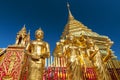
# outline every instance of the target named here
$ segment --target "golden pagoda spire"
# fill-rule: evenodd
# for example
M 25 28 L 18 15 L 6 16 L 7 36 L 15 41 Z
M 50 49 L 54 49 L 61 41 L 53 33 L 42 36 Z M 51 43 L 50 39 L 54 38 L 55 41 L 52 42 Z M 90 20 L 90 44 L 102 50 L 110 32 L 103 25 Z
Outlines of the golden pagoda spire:
M 21 31 L 25 30 L 23 31 L 26 31 L 26 27 L 24 23 L 22 30 L 21 28 Z
M 18 34 L 21 35 L 26 35 L 26 31 L 27 33 L 25 23 L 22 28 L 19 32 Z
M 30 41 L 30 29 L 27 35 L 27 41 Z
M 74 18 L 71 12 L 69 3 L 67 1 L 68 13 L 69 13 L 68 20 L 70 20 L 74 19 Z
M 28 35 L 30 35 L 30 31 L 29 29 Z

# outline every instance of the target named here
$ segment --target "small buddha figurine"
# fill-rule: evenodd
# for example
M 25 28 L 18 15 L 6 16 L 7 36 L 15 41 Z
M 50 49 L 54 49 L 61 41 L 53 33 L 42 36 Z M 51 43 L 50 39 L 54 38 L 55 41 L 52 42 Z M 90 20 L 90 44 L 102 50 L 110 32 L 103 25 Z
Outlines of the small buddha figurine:
M 35 34 L 36 40 L 32 41 L 29 43 L 28 44 L 26 47 L 26 51 L 25 52 L 28 56 L 28 64 L 29 62 L 28 69 L 28 79 L 26 80 L 43 80 L 43 73 L 45 66 L 45 58 L 48 58 L 50 55 L 49 45 L 46 41 L 45 43 L 43 40 L 42 41 L 44 33 L 43 32 L 41 29 L 37 29 L 39 30 L 36 30 Z

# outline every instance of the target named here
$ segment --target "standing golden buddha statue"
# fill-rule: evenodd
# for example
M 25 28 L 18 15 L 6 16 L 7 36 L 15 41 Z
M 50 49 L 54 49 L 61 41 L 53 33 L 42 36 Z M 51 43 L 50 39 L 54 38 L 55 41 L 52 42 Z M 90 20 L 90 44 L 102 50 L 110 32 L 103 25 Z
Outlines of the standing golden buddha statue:
M 43 39 L 42 41 L 44 33 L 41 29 L 37 29 L 39 30 L 36 30 L 35 34 L 36 40 L 32 41 L 29 43 L 28 44 L 26 48 L 26 53 L 28 56 L 28 64 L 29 62 L 28 69 L 28 80 L 42 80 L 43 78 L 43 73 L 45 66 L 45 58 L 48 58 L 50 55 L 49 44 L 48 43 L 43 41 Z

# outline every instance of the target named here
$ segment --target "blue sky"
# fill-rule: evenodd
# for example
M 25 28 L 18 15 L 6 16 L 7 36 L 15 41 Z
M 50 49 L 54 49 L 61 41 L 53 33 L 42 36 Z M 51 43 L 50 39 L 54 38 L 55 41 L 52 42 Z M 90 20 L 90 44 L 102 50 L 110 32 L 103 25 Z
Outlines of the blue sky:
M 99 34 L 108 36 L 114 43 L 112 47 L 113 51 L 115 51 L 115 55 L 119 57 L 117 58 L 120 59 L 120 36 L 120 0 L 0 0 L 0 47 L 7 47 L 7 46 L 15 43 L 15 40 L 17 32 L 21 29 L 24 24 L 26 24 L 26 28 L 31 31 L 31 38 L 33 41 L 34 37 L 34 31 L 40 27 L 42 28 L 45 34 L 45 36 L 44 40 L 48 42 L 50 44 L 51 52 L 51 54 L 53 50 L 57 41 L 59 41 L 60 37 L 61 36 L 68 18 L 68 13 L 66 5 L 67 2 L 69 2 L 71 10 L 72 13 L 75 18 L 80 21 L 89 28 L 98 33 Z

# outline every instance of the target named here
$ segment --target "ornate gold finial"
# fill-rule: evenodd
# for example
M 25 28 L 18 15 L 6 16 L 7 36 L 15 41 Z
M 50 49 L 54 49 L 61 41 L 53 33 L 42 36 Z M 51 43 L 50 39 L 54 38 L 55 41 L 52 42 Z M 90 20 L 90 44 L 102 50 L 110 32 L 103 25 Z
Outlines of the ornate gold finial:
M 26 31 L 26 28 L 24 23 L 22 30 L 21 28 L 21 31 Z
M 30 40 L 30 29 L 27 35 L 27 40 L 29 43 Z
M 29 29 L 28 35 L 30 35 L 30 31 Z
M 67 1 L 67 5 L 69 14 L 69 18 L 67 19 L 71 20 L 74 19 L 74 18 L 71 12 L 69 3 Z
M 25 24 L 22 26 L 25 27 L 27 25 Z
M 19 34 L 26 34 L 26 29 L 25 24 L 24 24 L 22 29 L 17 33 Z

